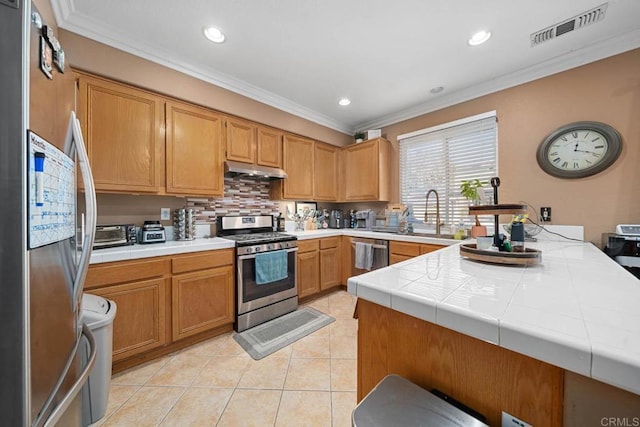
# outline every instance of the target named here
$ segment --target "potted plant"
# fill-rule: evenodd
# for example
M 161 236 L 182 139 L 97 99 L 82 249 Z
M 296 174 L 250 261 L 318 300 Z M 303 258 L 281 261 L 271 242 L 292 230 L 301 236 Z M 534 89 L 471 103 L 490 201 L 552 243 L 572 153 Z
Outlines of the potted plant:
M 356 143 L 360 143 L 363 142 L 365 135 L 365 133 L 361 131 L 359 131 L 354 134 L 354 138 Z
M 464 180 L 461 182 L 460 189 L 461 194 L 466 198 L 472 203 L 476 203 L 483 198 L 478 190 L 482 188 L 486 183 L 477 179 L 473 180 Z M 475 225 L 472 226 L 471 232 L 471 236 L 475 238 L 479 236 L 486 236 L 487 232 L 486 227 L 481 225 L 477 215 L 475 215 Z

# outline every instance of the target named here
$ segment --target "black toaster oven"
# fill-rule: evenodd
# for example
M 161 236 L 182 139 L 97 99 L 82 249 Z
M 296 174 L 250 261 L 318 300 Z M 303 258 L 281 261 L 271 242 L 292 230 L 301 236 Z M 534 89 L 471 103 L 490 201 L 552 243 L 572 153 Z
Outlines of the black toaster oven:
M 97 249 L 114 247 L 132 245 L 137 243 L 136 227 L 132 224 L 118 224 L 116 225 L 100 225 L 96 226 L 96 232 L 94 242 L 93 249 Z

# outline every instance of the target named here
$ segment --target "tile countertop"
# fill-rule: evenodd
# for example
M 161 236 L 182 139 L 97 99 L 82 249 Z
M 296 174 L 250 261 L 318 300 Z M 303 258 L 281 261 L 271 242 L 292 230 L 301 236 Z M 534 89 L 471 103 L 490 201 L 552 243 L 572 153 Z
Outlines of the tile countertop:
M 460 244 L 460 240 L 437 238 L 429 237 L 429 234 L 417 234 L 408 235 L 352 229 L 320 229 L 318 230 L 297 232 L 291 231 L 285 231 L 286 234 L 294 235 L 300 240 L 312 239 L 345 235 L 348 236 L 375 239 L 410 242 L 418 243 L 435 244 L 446 246 Z M 470 242 L 473 240 L 467 240 Z
M 192 241 L 168 241 L 164 243 L 150 244 L 138 244 L 127 246 L 94 250 L 89 263 L 93 264 L 170 255 L 235 247 L 235 241 L 219 238 L 198 238 Z M 404 235 L 366 231 L 360 231 L 348 229 L 324 229 L 315 231 L 293 232 L 285 232 L 302 240 L 345 235 L 357 237 L 391 240 L 448 245 L 460 243 L 456 240 Z
M 590 243 L 558 242 L 534 242 L 527 245 L 542 251 L 542 264 L 526 267 L 491 265 L 462 258 L 456 245 L 348 279 L 348 292 L 366 300 L 514 351 L 640 395 L 640 281 Z
M 93 250 L 91 255 L 90 264 L 145 258 L 194 252 L 220 249 L 231 248 L 235 248 L 235 242 L 226 239 L 218 238 L 200 238 L 192 241 L 168 241 L 164 243 L 142 244 Z

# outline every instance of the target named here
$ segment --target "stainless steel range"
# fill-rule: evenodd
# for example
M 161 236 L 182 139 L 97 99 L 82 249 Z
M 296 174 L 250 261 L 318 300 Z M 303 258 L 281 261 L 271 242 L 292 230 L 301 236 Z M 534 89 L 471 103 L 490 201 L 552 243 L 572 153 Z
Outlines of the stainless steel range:
M 239 332 L 296 310 L 298 304 L 297 281 L 297 240 L 295 236 L 273 231 L 273 217 L 268 214 L 258 216 L 225 216 L 217 218 L 217 236 L 236 241 L 236 263 L 237 267 L 236 282 L 236 321 L 234 325 L 235 330 Z

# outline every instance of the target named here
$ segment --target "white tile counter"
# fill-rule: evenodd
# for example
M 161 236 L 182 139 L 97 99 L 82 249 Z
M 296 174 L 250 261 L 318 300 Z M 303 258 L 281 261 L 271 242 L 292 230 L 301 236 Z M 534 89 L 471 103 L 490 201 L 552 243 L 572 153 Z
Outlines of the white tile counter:
M 150 244 L 138 244 L 127 246 L 94 250 L 90 259 L 91 264 L 136 259 L 201 251 L 229 248 L 235 247 L 235 241 L 221 238 L 198 238 L 192 241 L 168 241 L 164 243 Z M 444 245 L 458 244 L 460 241 L 445 239 L 438 239 L 413 235 L 398 235 L 394 234 L 346 229 L 323 229 L 318 230 L 299 232 L 286 232 L 286 234 L 294 235 L 300 240 L 312 239 L 345 235 L 357 237 L 414 242 L 419 243 L 428 243 Z
M 318 229 L 320 230 L 301 231 L 297 232 L 293 231 L 286 231 L 285 234 L 295 235 L 300 240 L 312 239 L 345 235 L 347 236 L 394 241 L 400 241 L 418 243 L 434 244 L 446 246 L 455 245 L 462 241 L 457 240 L 429 237 L 429 234 L 418 234 L 406 235 L 390 233 L 353 229 Z
M 220 249 L 231 248 L 235 248 L 235 242 L 230 240 L 219 238 L 201 238 L 191 241 L 168 241 L 164 243 L 142 244 L 137 244 L 130 246 L 126 246 L 93 250 L 90 261 L 91 264 L 145 258 L 194 252 Z
M 542 251 L 542 264 L 524 267 L 492 265 L 461 258 L 458 246 L 449 247 L 349 279 L 348 291 L 359 297 L 386 307 L 494 344 L 635 393 L 640 393 L 640 281 L 590 243 L 566 242 L 536 242 L 528 245 Z

